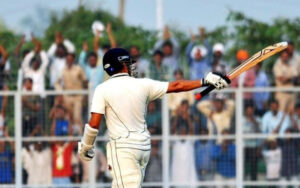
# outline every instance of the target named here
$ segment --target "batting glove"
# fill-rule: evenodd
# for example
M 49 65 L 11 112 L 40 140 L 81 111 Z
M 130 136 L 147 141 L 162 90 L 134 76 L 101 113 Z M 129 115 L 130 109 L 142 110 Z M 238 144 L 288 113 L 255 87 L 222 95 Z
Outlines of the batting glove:
M 81 142 L 78 142 L 78 152 L 81 159 L 88 161 L 92 160 L 95 154 L 94 144 L 96 137 L 98 133 L 98 129 L 96 129 L 92 127 L 88 124 L 86 124 L 85 127 L 83 136 Z
M 212 85 L 218 90 L 228 87 L 228 86 L 231 82 L 229 78 L 226 76 L 220 73 L 215 72 L 211 72 L 206 75 L 205 79 L 202 80 L 202 82 L 204 86 L 207 85 Z
M 95 155 L 95 150 L 93 145 L 87 145 L 81 142 L 78 142 L 78 151 L 79 155 L 82 160 L 88 161 L 92 160 Z

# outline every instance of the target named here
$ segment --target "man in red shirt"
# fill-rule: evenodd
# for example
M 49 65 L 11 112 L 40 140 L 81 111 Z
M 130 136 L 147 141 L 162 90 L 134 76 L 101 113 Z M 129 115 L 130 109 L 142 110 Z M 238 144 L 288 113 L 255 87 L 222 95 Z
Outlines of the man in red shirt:
M 73 147 L 72 149 L 72 144 L 67 142 L 57 142 L 52 146 L 53 168 L 52 166 L 53 174 L 53 183 L 56 184 L 69 184 L 71 183 L 70 178 L 72 174 L 72 166 L 71 161 L 72 153 Z

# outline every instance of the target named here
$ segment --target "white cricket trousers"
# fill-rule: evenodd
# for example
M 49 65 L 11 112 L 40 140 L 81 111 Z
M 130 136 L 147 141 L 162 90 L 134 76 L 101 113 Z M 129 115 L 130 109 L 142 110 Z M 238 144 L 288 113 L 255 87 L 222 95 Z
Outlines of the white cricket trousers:
M 112 140 L 107 143 L 106 152 L 107 150 L 107 158 L 108 166 L 113 177 L 112 184 L 112 188 L 141 188 L 142 184 L 145 173 L 146 166 L 149 160 L 150 154 L 150 148 L 144 149 L 140 149 L 129 146 L 131 145 L 126 145 L 126 147 L 122 147 L 123 145 L 118 144 L 116 141 Z

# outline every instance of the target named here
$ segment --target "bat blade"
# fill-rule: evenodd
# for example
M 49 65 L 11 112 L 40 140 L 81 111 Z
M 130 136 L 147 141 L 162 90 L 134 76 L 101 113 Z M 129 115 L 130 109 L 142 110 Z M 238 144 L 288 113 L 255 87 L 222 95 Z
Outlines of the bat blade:
M 228 76 L 230 80 L 234 79 L 242 73 L 250 69 L 259 63 L 263 61 L 277 53 L 287 48 L 288 44 L 287 42 L 281 42 L 267 47 L 256 53 L 248 59 L 238 66 L 228 73 L 227 77 Z M 200 100 L 203 96 L 207 95 L 207 94 L 215 89 L 213 86 L 210 86 L 208 87 L 200 93 L 197 93 L 195 96 L 196 100 Z
M 277 53 L 287 48 L 288 43 L 286 42 L 281 42 L 267 47 L 256 53 L 248 59 L 228 73 L 228 77 L 231 79 L 233 79 L 240 75 L 242 73 L 250 69 L 259 63 L 263 61 Z

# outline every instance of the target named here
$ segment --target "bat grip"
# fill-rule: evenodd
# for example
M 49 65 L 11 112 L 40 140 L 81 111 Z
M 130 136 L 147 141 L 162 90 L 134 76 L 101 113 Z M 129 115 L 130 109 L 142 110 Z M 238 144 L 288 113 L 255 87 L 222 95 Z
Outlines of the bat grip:
M 195 97 L 196 100 L 200 100 L 201 99 L 206 95 L 215 89 L 215 87 L 211 85 L 209 86 L 201 92 L 196 94 Z

